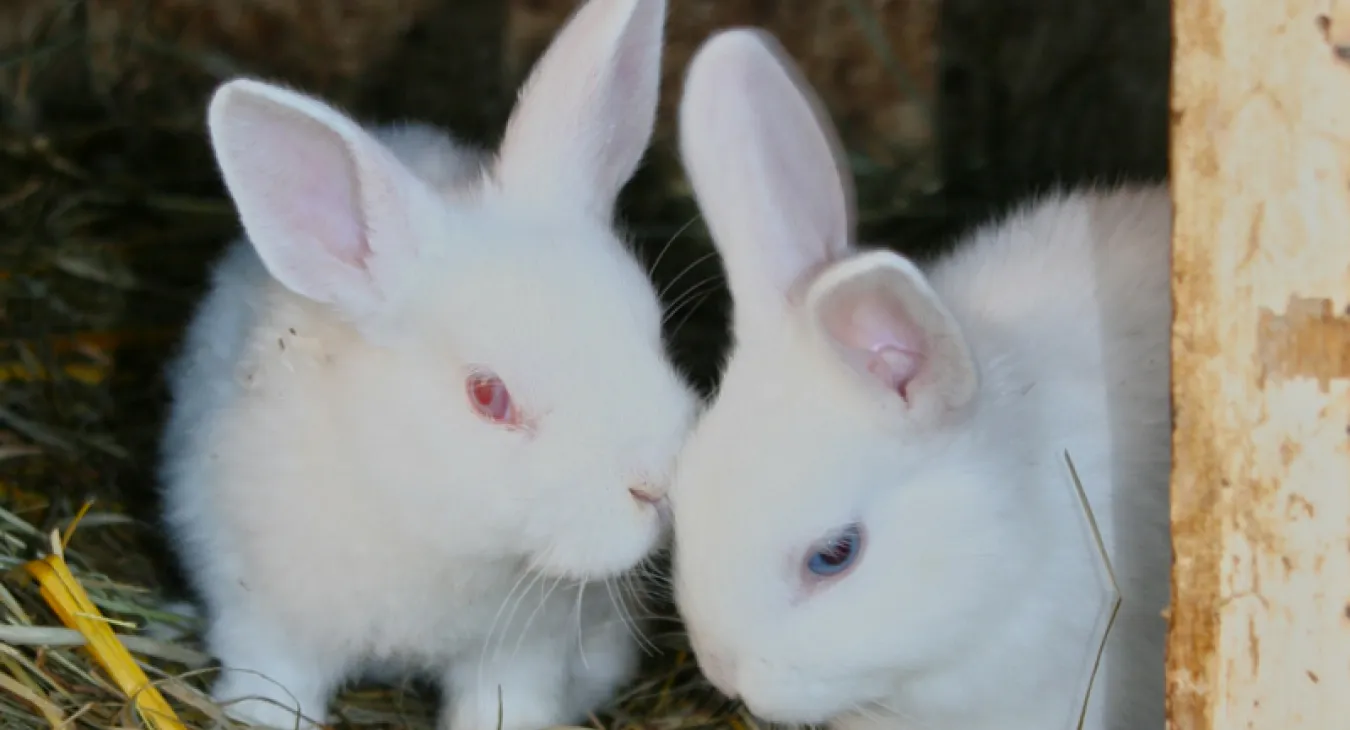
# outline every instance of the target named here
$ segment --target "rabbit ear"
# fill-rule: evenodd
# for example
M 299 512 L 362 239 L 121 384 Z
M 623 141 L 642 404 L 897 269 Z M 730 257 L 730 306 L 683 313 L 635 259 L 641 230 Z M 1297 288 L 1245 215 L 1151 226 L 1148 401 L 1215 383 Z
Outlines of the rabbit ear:
M 576 205 L 608 219 L 619 192 L 634 173 L 651 139 L 657 108 L 666 4 L 663 0 L 587 0 L 562 29 L 531 72 L 508 123 L 498 155 L 496 177 L 505 191 L 530 196 L 536 204 Z
M 352 120 L 312 97 L 246 78 L 227 83 L 215 92 L 208 109 L 208 127 L 216 158 L 247 235 L 270 273 L 287 288 L 312 300 L 332 304 L 353 315 L 378 307 L 390 287 L 391 267 L 416 255 L 415 208 L 427 191 L 394 156 Z
M 819 330 L 847 365 L 868 380 L 902 398 L 910 415 L 922 421 L 966 405 L 978 390 L 978 371 L 960 326 L 915 265 L 895 253 L 880 250 L 862 254 L 828 268 L 809 286 L 804 302 Z
M 726 268 L 738 319 L 760 312 L 771 315 L 786 304 L 795 286 L 808 274 L 850 252 L 853 229 L 853 191 L 839 143 L 821 103 L 773 36 L 761 30 L 742 28 L 718 32 L 696 53 L 687 73 L 679 112 L 681 156 L 691 185 Z M 744 337 L 746 328 L 737 326 L 738 337 Z

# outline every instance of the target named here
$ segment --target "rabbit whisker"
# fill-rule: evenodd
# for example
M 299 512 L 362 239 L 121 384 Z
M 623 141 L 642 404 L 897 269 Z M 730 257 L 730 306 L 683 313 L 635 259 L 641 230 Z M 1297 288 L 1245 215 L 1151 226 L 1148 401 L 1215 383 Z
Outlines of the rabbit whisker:
M 645 653 L 650 654 L 649 648 L 655 650 L 656 648 L 645 636 L 636 623 L 630 617 L 626 606 L 620 595 L 616 594 L 612 580 L 608 578 L 603 581 L 612 603 L 629 632 Z
M 666 284 L 658 293 L 658 299 L 663 299 L 681 279 L 698 266 L 717 255 L 715 251 L 709 251 L 698 257 L 688 264 L 669 281 Z
M 524 626 L 520 629 L 517 641 L 511 656 L 514 658 L 518 652 L 531 625 L 541 609 L 545 607 L 551 594 L 565 581 L 564 577 L 560 576 L 551 582 L 548 588 L 544 591 L 539 599 L 535 608 L 526 619 Z
M 526 585 L 525 589 L 517 596 L 502 628 L 498 635 L 498 639 L 493 650 L 492 659 L 494 663 L 498 660 L 503 645 L 513 619 L 526 597 L 544 577 L 544 573 L 538 570 L 532 565 L 528 572 L 532 574 L 532 578 Z
M 716 273 L 696 282 L 674 299 L 667 308 L 662 321 L 663 326 L 684 308 L 691 305 L 695 308 L 711 294 L 711 288 L 723 278 L 721 273 Z
M 676 240 L 700 217 L 696 214 L 678 228 L 667 240 L 658 253 L 648 270 L 648 276 L 653 277 L 659 265 L 665 254 Z
M 584 633 L 582 617 L 584 592 L 588 585 L 588 581 L 582 581 L 579 586 L 577 593 L 576 605 L 577 631 L 577 641 L 580 659 L 584 668 L 590 669 L 585 650 Z
M 491 644 L 493 636 L 497 629 L 503 613 L 512 600 L 516 592 L 530 575 L 530 571 L 522 570 L 517 579 L 504 597 L 498 610 L 494 616 L 493 621 L 485 635 L 480 654 L 477 673 L 477 682 L 480 686 L 483 682 L 485 667 L 487 660 L 488 648 Z

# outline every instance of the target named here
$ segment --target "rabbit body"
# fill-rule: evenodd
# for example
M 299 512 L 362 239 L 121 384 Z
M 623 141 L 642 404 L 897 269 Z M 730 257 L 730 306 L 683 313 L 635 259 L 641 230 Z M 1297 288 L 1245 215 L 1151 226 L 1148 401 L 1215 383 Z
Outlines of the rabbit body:
M 1163 650 L 1170 561 L 1167 482 L 1169 466 L 1170 204 L 1165 187 L 1141 186 L 1079 190 L 1044 196 L 979 231 L 924 272 L 897 253 L 854 247 L 852 197 L 835 138 L 809 89 L 768 34 L 738 28 L 711 39 L 691 64 L 681 109 L 681 153 L 726 268 L 733 297 L 735 341 L 717 396 L 686 443 L 673 487 L 676 593 L 700 664 L 713 683 L 769 720 L 860 728 L 979 730 L 1076 728 L 1112 606 L 1110 578 L 1065 458 L 1072 460 L 1123 597 L 1092 691 L 1083 727 L 1099 730 L 1162 726 Z
M 665 485 L 698 400 L 663 352 L 660 305 L 646 273 L 611 227 L 612 205 L 646 148 L 655 112 L 664 3 L 659 0 L 590 0 L 575 14 L 533 71 L 495 156 L 473 149 L 426 125 L 402 124 L 367 130 L 315 98 L 257 81 L 234 80 L 217 91 L 209 111 L 213 146 L 248 235 L 225 252 L 168 377 L 174 400 L 164 438 L 165 519 L 205 610 L 207 644 L 224 666 L 212 695 L 239 719 L 273 728 L 324 722 L 331 697 L 343 681 L 367 674 L 425 673 L 441 681 L 448 702 L 440 724 L 452 730 L 533 729 L 580 720 L 630 677 L 638 659 L 635 629 L 617 586 L 666 538 Z
M 203 303 L 172 381 L 181 395 L 167 434 L 180 436 L 167 450 L 181 455 L 168 479 L 194 488 L 169 492 L 169 515 L 208 606 L 221 606 L 212 615 L 209 643 L 225 665 L 246 670 L 227 673 L 217 691 L 221 698 L 263 697 L 280 704 L 241 708 L 240 716 L 270 727 L 293 726 L 295 700 L 307 716 L 320 717 L 331 689 L 362 666 L 439 673 L 454 685 L 460 717 L 451 727 L 496 727 L 495 688 L 478 686 L 481 681 L 510 681 L 502 672 L 533 672 L 569 685 L 563 717 L 576 717 L 612 692 L 636 665 L 636 645 L 607 588 L 529 574 L 509 537 L 477 529 L 478 511 L 492 507 L 448 490 L 426 493 L 441 476 L 422 473 L 419 464 L 440 463 L 447 444 L 418 434 L 444 432 L 425 422 L 445 415 L 427 407 L 425 389 L 446 378 L 436 362 L 395 361 L 316 305 L 274 281 L 247 240 L 232 245 L 215 271 L 215 290 Z M 525 708 L 513 703 L 513 720 L 548 725 L 557 707 Z M 464 474 L 460 478 L 492 488 L 492 474 Z

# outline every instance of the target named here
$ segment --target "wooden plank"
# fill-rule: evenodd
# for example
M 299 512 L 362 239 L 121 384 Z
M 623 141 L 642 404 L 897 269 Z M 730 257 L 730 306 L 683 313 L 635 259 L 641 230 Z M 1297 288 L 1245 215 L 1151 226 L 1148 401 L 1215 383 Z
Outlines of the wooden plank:
M 1350 64 L 1350 16 L 1344 0 L 1187 0 L 1174 3 L 1173 129 L 1174 267 L 1173 393 L 1175 413 L 1172 521 L 1175 556 L 1168 650 L 1168 726 L 1177 730 L 1237 729 L 1322 730 L 1350 727 L 1350 398 Z

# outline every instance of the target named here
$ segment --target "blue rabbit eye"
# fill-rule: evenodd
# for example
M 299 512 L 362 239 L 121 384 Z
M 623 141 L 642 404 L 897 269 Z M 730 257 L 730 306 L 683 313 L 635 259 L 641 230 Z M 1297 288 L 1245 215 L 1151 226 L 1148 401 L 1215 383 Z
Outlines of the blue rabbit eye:
M 848 568 L 854 561 L 861 548 L 862 534 L 858 525 L 854 524 L 849 526 L 810 555 L 807 564 L 808 570 L 814 574 L 827 577 L 839 574 Z

